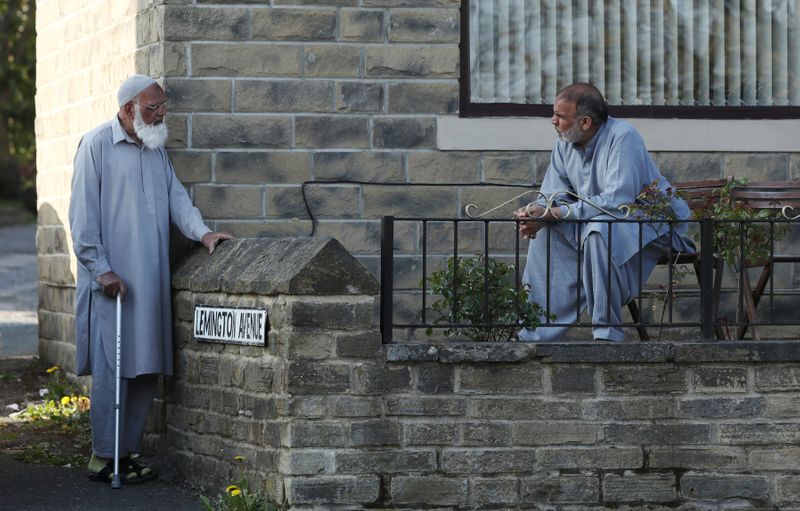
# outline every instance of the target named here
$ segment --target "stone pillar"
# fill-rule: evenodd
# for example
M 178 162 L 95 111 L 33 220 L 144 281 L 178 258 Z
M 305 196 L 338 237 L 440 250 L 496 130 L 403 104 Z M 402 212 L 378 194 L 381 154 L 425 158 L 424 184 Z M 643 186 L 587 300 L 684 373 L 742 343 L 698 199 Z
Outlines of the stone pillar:
M 167 389 L 162 436 L 157 444 L 176 464 L 180 472 L 191 481 L 211 487 L 223 487 L 242 476 L 277 499 L 308 499 L 309 492 L 335 492 L 343 502 L 373 502 L 378 498 L 379 479 L 350 476 L 332 478 L 306 477 L 331 470 L 332 456 L 326 449 L 352 442 L 351 436 L 366 445 L 379 440 L 393 427 L 371 419 L 380 413 L 380 396 L 351 397 L 356 388 L 374 387 L 377 374 L 362 368 L 376 366 L 381 352 L 380 335 L 373 328 L 378 286 L 373 277 L 336 241 L 329 238 L 284 239 L 239 239 L 223 243 L 212 257 L 199 248 L 174 274 L 176 373 Z M 201 343 L 194 338 L 192 326 L 195 305 L 267 308 L 270 326 L 267 347 Z M 364 417 L 350 426 L 331 417 Z M 241 468 L 233 459 L 242 455 Z

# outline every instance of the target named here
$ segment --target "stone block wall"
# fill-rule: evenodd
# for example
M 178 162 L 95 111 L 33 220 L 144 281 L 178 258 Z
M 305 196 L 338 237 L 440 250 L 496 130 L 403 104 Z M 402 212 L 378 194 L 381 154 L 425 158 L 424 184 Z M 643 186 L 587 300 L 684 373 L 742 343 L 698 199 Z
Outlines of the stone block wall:
M 178 365 L 164 403 L 160 435 L 152 441 L 194 483 L 215 489 L 243 475 L 291 509 L 438 509 L 445 510 L 496 509 L 610 510 L 615 509 L 799 509 L 797 446 L 800 440 L 799 344 L 789 341 L 637 344 L 409 343 L 382 345 L 371 320 L 377 286 L 366 271 L 333 240 L 242 240 L 223 246 L 213 258 L 197 250 L 174 276 Z M 191 319 L 195 304 L 267 307 L 272 327 L 267 348 L 201 343 L 192 337 Z M 244 455 L 242 468 L 232 458 Z
M 519 192 L 501 185 L 527 186 L 541 180 L 550 157 L 542 151 L 443 151 L 437 143 L 442 116 L 458 115 L 460 0 L 273 0 L 232 2 L 225 0 L 44 0 L 37 2 L 37 123 L 42 355 L 71 368 L 73 348 L 71 293 L 75 274 L 66 222 L 73 157 L 80 136 L 116 112 L 115 90 L 124 78 L 135 72 L 159 78 L 169 95 L 170 154 L 179 176 L 212 227 L 251 237 L 309 235 L 312 228 L 300 184 L 313 181 L 305 190 L 312 213 L 319 222 L 315 234 L 335 237 L 377 276 L 381 214 L 458 217 L 470 201 L 485 209 Z M 800 177 L 800 160 L 795 153 L 663 153 L 653 154 L 666 175 L 674 179 L 702 179 L 732 174 L 759 179 L 783 180 Z M 797 280 L 793 270 L 787 281 Z

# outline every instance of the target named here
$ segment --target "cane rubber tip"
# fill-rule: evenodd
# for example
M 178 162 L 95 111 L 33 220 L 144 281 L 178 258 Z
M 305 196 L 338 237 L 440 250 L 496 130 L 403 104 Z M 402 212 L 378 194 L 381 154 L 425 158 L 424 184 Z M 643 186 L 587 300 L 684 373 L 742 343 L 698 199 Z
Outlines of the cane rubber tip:
M 120 475 L 117 473 L 112 475 L 111 489 L 119 489 L 122 487 Z

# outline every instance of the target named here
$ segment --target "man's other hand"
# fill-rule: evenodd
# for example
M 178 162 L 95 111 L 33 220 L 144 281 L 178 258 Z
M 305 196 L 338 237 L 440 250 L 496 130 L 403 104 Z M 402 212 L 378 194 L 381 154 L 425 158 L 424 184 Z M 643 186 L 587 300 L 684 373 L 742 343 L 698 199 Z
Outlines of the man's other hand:
M 218 243 L 225 240 L 231 239 L 234 237 L 228 233 L 220 232 L 209 232 L 204 235 L 201 241 L 204 246 L 209 249 L 209 254 L 213 254 L 214 251 Z
M 520 235 L 525 239 L 532 239 L 536 237 L 536 233 L 547 225 L 546 222 L 542 222 L 537 220 L 549 220 L 559 218 L 558 209 L 554 209 L 549 210 L 542 206 L 537 204 L 533 204 L 519 209 L 514 212 L 514 217 L 518 219 L 524 219 L 527 221 L 523 221 L 518 224 Z
M 127 290 L 122 279 L 113 272 L 107 272 L 96 278 L 96 282 L 100 285 L 103 293 L 110 298 L 114 298 L 119 294 L 122 301 L 124 301 Z

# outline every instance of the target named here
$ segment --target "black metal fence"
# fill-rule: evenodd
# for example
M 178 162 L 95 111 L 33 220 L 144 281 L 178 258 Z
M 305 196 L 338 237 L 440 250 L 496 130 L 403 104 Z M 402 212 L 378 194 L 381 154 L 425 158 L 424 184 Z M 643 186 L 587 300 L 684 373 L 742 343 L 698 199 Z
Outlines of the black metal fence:
M 696 338 L 741 338 L 749 331 L 753 338 L 760 339 L 760 327 L 774 328 L 770 335 L 782 335 L 775 327 L 800 326 L 800 316 L 795 311 L 800 295 L 800 272 L 795 268 L 800 261 L 800 239 L 797 221 L 777 220 L 724 221 L 704 219 L 685 222 L 697 244 L 696 254 L 678 254 L 669 249 L 648 280 L 640 278 L 638 297 L 627 307 L 631 317 L 616 325 L 595 324 L 585 314 L 575 323 L 565 323 L 551 317 L 549 300 L 540 305 L 543 325 L 587 327 L 608 326 L 636 328 L 642 340 L 648 339 L 648 329 L 670 329 Z M 481 315 L 480 324 L 465 321 L 458 308 L 462 306 L 459 266 L 469 257 L 478 257 L 484 268 L 482 289 L 472 291 L 480 294 L 485 311 L 490 301 L 490 261 L 497 260 L 508 263 L 513 287 L 520 289 L 524 265 L 533 263 L 527 260 L 527 243 L 516 234 L 520 220 L 497 219 L 400 218 L 388 216 L 382 218 L 380 322 L 383 342 L 417 339 L 421 332 L 443 338 L 443 331 L 472 327 L 476 330 L 519 326 L 519 318 L 498 323 L 488 314 Z M 442 293 L 433 293 L 431 276 L 438 274 L 440 290 L 449 260 L 452 268 L 443 281 L 451 288 L 446 314 L 442 313 Z M 644 229 L 650 220 L 597 220 L 592 221 L 609 223 L 608 250 L 612 249 L 614 224 L 633 221 L 639 225 L 640 248 Z M 544 257 L 548 276 L 576 270 L 580 287 L 580 262 L 577 268 L 550 268 L 550 253 Z M 672 221 L 659 224 L 673 233 L 680 223 Z M 739 263 L 758 253 L 756 267 Z M 761 229 L 757 247 L 752 245 L 754 229 Z M 720 233 L 727 231 L 727 248 L 721 246 Z M 769 306 L 757 309 L 762 296 L 768 297 Z M 776 273 L 777 264 L 789 269 Z M 515 297 L 514 309 L 519 310 L 520 301 Z M 548 277 L 548 293 L 552 283 Z M 575 308 L 580 305 L 576 295 Z

